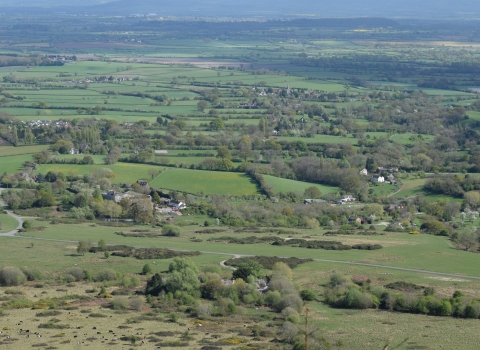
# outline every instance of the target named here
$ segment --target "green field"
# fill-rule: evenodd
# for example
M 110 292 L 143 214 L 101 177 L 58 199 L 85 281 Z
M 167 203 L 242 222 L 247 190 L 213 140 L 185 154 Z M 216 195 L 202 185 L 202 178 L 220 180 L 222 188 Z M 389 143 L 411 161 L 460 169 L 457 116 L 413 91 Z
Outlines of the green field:
M 17 155 L 30 154 L 43 151 L 44 150 L 48 149 L 48 145 L 36 145 L 34 146 L 22 146 L 18 147 L 10 146 L 4 146 L 0 147 L 0 157 Z
M 257 194 L 257 185 L 249 178 L 244 174 L 240 173 L 208 171 L 168 168 L 164 172 L 157 177 L 150 183 L 151 187 L 165 189 L 188 192 L 194 194 L 200 193 L 209 194 L 218 194 L 238 196 Z
M 0 233 L 4 233 L 9 232 L 13 230 L 19 226 L 17 221 L 12 217 L 8 215 L 4 214 L 0 212 Z
M 8 156 L 0 157 L 0 172 L 2 175 L 5 171 L 7 174 L 11 174 L 16 173 L 21 171 L 23 167 L 23 163 L 27 161 L 31 161 L 33 157 L 29 154 L 19 154 L 21 155 Z
M 268 175 L 264 175 L 265 180 L 268 184 L 272 186 L 275 193 L 284 192 L 282 193 L 293 192 L 300 192 L 303 194 L 306 188 L 313 186 L 319 188 L 323 195 L 330 193 L 337 193 L 338 189 L 337 187 L 322 185 L 293 180 L 276 177 Z
M 399 267 L 468 275 L 480 277 L 480 274 L 476 266 L 478 255 L 453 248 L 449 238 L 424 234 L 416 236 L 405 233 L 390 233 L 385 235 L 369 236 L 344 236 L 340 235 L 332 237 L 322 236 L 324 230 L 302 230 L 301 233 L 306 234 L 315 239 L 340 241 L 346 244 L 365 242 L 380 244 L 385 248 L 378 250 L 354 250 L 342 251 L 309 249 L 286 246 L 276 246 L 268 244 L 230 244 L 210 242 L 205 240 L 214 237 L 225 236 L 228 232 L 224 233 L 210 234 L 206 236 L 193 233 L 198 227 L 198 221 L 193 219 L 192 223 L 197 225 L 184 227 L 184 234 L 178 238 L 161 237 L 157 238 L 147 238 L 125 237 L 117 235 L 118 228 L 99 226 L 88 224 L 66 225 L 60 224 L 52 225 L 47 222 L 34 222 L 35 226 L 46 226 L 45 230 L 41 232 L 28 232 L 29 236 L 43 238 L 69 240 L 90 240 L 95 242 L 102 238 L 110 243 L 140 246 L 160 247 L 183 250 L 193 250 L 233 254 L 245 254 L 275 256 L 291 256 L 307 258 L 328 259 L 341 261 L 360 262 Z M 235 237 L 247 237 L 253 235 L 248 233 L 235 233 Z M 189 239 L 193 236 L 201 238 L 204 242 L 193 242 Z M 417 275 L 427 278 L 429 273 Z M 376 270 L 371 267 L 364 267 L 372 271 Z
M 149 180 L 152 177 L 148 174 L 148 170 L 153 168 L 160 172 L 160 167 L 151 165 L 130 163 L 118 163 L 111 165 L 87 165 L 65 164 L 42 164 L 38 172 L 45 174 L 50 171 L 57 172 L 62 172 L 67 175 L 71 174 L 74 175 L 81 175 L 88 174 L 98 169 L 107 168 L 112 170 L 116 176 L 112 181 L 114 183 L 131 183 L 141 179 Z

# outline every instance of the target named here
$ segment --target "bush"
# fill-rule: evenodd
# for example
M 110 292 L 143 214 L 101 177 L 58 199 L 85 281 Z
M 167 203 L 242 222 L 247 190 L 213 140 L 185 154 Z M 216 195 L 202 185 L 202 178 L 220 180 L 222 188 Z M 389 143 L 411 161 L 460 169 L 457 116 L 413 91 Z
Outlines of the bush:
M 143 299 L 139 297 L 136 297 L 129 300 L 129 302 L 130 308 L 135 309 L 133 310 L 140 311 L 141 310 L 144 304 L 144 303 Z
M 297 312 L 301 312 L 303 306 L 303 302 L 301 298 L 296 294 L 289 294 L 284 296 L 280 299 L 280 300 L 275 306 L 278 311 L 282 311 L 286 308 L 291 308 L 297 311 Z
M 213 311 L 213 307 L 211 304 L 205 303 L 198 306 L 196 312 L 197 310 L 197 316 L 200 317 L 207 317 L 211 315 Z
M 85 278 L 85 273 L 82 268 L 77 267 L 70 269 L 68 272 L 68 274 L 72 275 L 75 279 L 77 281 L 83 281 Z
M 352 288 L 346 293 L 344 303 L 345 301 L 345 306 L 349 308 L 364 309 L 370 308 L 374 306 L 372 295 L 365 292 L 362 292 L 356 288 Z
M 149 264 L 145 264 L 142 269 L 142 274 L 145 275 L 152 273 L 152 269 L 150 265 Z
M 44 277 L 42 273 L 38 270 L 30 268 L 24 267 L 21 270 L 25 275 L 28 281 L 38 281 L 43 279 Z
M 316 299 L 316 296 L 314 291 L 306 289 L 307 290 L 302 290 L 300 293 L 300 297 L 305 301 L 312 301 Z
M 59 280 L 64 283 L 72 283 L 76 281 L 76 278 L 73 276 L 69 274 L 61 274 L 63 275 L 59 276 Z
M 22 284 L 26 282 L 28 280 L 27 279 L 25 275 L 18 267 L 10 266 L 5 266 L 0 269 L 0 286 L 17 286 Z
M 162 229 L 162 235 L 166 236 L 175 237 L 179 237 L 181 234 L 182 230 L 180 227 L 172 225 L 165 225 Z
M 100 271 L 95 277 L 95 281 L 98 282 L 109 281 L 113 281 L 117 279 L 117 275 L 115 271 L 112 269 L 107 269 Z
M 117 310 L 124 310 L 128 308 L 129 303 L 127 298 L 125 297 L 115 297 L 110 303 L 110 307 Z
M 31 228 L 31 224 L 30 221 L 26 220 L 25 220 L 22 225 L 23 228 L 25 229 L 29 229 Z
M 294 324 L 290 322 L 285 322 L 282 328 L 284 338 L 286 342 L 292 343 L 296 337 L 299 333 L 299 331 L 298 327 Z

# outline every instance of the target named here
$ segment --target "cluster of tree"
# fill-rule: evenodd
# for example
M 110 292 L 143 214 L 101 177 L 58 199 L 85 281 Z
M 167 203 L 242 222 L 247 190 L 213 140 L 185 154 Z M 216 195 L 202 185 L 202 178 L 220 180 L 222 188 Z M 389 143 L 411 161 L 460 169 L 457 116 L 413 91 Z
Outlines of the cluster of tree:
M 425 183 L 424 188 L 434 193 L 441 194 L 458 197 L 462 197 L 466 192 L 470 192 L 474 190 L 480 190 L 480 180 L 468 175 L 445 175 L 441 176 L 436 176 L 432 178 L 427 179 Z
M 466 297 L 462 292 L 456 291 L 451 298 L 435 296 L 435 290 L 431 287 L 410 289 L 406 292 L 396 291 L 381 286 L 363 282 L 354 283 L 347 277 L 336 274 L 331 276 L 329 284 L 325 288 L 325 302 L 332 306 L 356 309 L 378 308 L 393 311 L 431 315 L 434 316 L 448 316 L 470 318 L 480 318 L 480 301 L 474 298 Z M 418 290 L 423 291 L 421 295 L 418 294 Z
M 3 199 L 8 206 L 13 209 L 26 209 L 34 207 L 45 207 L 52 206 L 56 205 L 56 201 L 54 196 L 51 191 L 51 187 L 46 186 L 42 186 L 43 189 L 33 190 L 26 189 L 18 191 L 6 191 L 3 195 Z

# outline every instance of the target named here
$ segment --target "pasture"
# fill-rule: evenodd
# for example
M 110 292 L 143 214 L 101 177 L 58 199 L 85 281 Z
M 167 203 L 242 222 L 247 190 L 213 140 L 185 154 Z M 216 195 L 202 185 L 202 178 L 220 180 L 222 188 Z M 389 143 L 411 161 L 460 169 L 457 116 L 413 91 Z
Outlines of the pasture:
M 287 179 L 281 178 L 276 177 L 268 175 L 264 175 L 264 178 L 267 183 L 274 188 L 272 189 L 277 193 L 283 192 L 284 193 L 290 192 L 303 193 L 309 187 L 313 186 L 317 187 L 321 191 L 323 195 L 330 193 L 338 193 L 338 188 L 336 187 L 317 184 Z
M 132 183 L 140 179 L 144 179 L 148 180 L 152 177 L 148 174 L 148 170 L 153 169 L 161 170 L 161 168 L 157 166 L 143 164 L 129 163 L 118 163 L 111 165 L 88 165 L 66 164 L 44 164 L 40 166 L 39 172 L 45 174 L 50 171 L 55 172 L 62 172 L 67 175 L 82 175 L 89 174 L 96 170 L 107 168 L 113 171 L 116 176 L 112 181 L 114 183 Z
M 249 233 L 234 232 L 223 226 L 224 232 L 205 235 L 194 232 L 200 230 L 197 225 L 204 222 L 200 219 L 195 223 L 194 219 L 189 226 L 185 226 L 181 237 L 159 237 L 155 238 L 143 237 L 124 237 L 114 233 L 123 229 L 85 223 L 73 225 L 57 224 L 53 225 L 43 221 L 34 221 L 34 226 L 45 226 L 43 232 L 28 232 L 27 236 L 43 239 L 66 240 L 89 240 L 95 242 L 103 238 L 107 243 L 139 246 L 158 247 L 182 250 L 191 250 L 233 255 L 238 254 L 276 256 L 287 256 L 375 264 L 440 272 L 474 276 L 480 277 L 476 264 L 477 255 L 454 248 L 448 238 L 425 234 L 419 235 L 411 235 L 407 233 L 388 233 L 384 235 L 360 236 L 352 235 L 323 236 L 324 230 L 298 230 L 302 236 L 307 236 L 312 239 L 340 241 L 346 244 L 356 244 L 363 243 L 380 244 L 384 248 L 377 250 L 349 250 L 345 251 L 310 249 L 287 246 L 276 246 L 265 243 L 255 244 L 238 244 L 214 242 L 207 241 L 207 239 L 231 235 L 238 238 L 245 238 L 253 235 Z M 275 233 L 255 233 L 255 236 L 271 236 Z M 200 238 L 202 242 L 191 242 L 192 237 Z M 376 231 L 380 231 L 385 226 L 378 226 Z M 373 266 L 368 268 L 376 270 Z
M 217 194 L 237 196 L 257 194 L 257 185 L 248 177 L 244 173 L 221 172 L 168 168 L 154 179 L 150 184 L 151 187 L 156 188 L 172 190 L 196 194 L 200 193 L 207 194 Z

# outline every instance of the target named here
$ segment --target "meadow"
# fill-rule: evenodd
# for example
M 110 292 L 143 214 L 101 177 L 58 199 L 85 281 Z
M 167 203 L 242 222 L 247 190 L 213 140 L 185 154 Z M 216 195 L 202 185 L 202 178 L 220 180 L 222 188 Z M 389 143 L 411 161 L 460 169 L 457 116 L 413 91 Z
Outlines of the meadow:
M 316 184 L 299 181 L 281 178 L 276 177 L 268 175 L 264 175 L 265 181 L 272 187 L 276 194 L 281 192 L 285 193 L 290 192 L 298 192 L 303 193 L 307 188 L 312 186 L 317 187 L 321 192 L 323 196 L 329 193 L 338 193 L 338 188 L 330 186 Z
M 150 184 L 151 187 L 162 189 L 166 189 L 196 194 L 200 193 L 207 194 L 217 194 L 237 196 L 257 194 L 257 185 L 249 178 L 244 174 L 240 173 L 220 172 L 169 168 L 165 168 L 167 169 L 154 179 Z
M 89 174 L 96 170 L 107 168 L 113 171 L 116 176 L 112 181 L 114 183 L 132 183 L 141 179 L 150 179 L 151 175 L 147 171 L 151 169 L 156 169 L 157 171 L 161 171 L 161 167 L 151 165 L 131 163 L 118 163 L 111 165 L 88 165 L 66 164 L 44 164 L 40 166 L 39 172 L 45 174 L 50 171 L 57 172 L 62 172 L 66 175 L 77 175 L 75 176 Z

